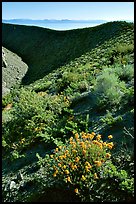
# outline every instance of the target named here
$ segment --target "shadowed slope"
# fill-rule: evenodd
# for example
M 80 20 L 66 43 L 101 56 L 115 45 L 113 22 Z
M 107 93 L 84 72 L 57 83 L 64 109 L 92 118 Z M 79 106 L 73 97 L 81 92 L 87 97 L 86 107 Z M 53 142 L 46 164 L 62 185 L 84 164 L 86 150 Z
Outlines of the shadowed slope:
M 33 26 L 29 26 L 8 24 L 3 24 L 2 29 L 2 42 L 5 47 L 18 54 L 28 65 L 29 69 L 22 81 L 23 84 L 28 84 L 34 81 L 43 77 L 48 73 L 62 65 L 87 52 L 99 45 L 103 43 L 107 40 L 117 35 L 118 36 L 121 32 L 125 31 L 126 27 L 130 27 L 131 24 L 124 22 L 110 22 L 95 27 L 65 31 L 57 31 Z

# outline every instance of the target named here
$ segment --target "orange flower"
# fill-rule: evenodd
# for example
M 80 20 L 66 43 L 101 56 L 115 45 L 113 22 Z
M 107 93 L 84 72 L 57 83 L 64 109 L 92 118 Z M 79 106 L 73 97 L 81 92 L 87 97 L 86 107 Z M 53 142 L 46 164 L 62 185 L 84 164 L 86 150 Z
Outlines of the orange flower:
M 58 166 L 61 167 L 61 163 L 58 163 Z
M 79 162 L 80 158 L 78 157 L 76 157 L 75 160 L 75 162 Z
M 83 150 L 82 152 L 85 157 L 86 151 L 87 150 Z
M 94 161 L 94 163 L 98 166 L 96 167 L 100 167 L 102 164 L 102 162 L 100 161 Z
M 79 137 L 78 133 L 75 134 L 75 139 L 77 140 Z

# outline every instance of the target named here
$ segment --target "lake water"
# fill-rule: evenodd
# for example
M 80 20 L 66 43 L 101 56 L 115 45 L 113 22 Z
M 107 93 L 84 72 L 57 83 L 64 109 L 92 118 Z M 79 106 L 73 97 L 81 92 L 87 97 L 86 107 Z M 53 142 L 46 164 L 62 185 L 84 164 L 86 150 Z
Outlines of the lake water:
M 78 22 L 74 23 L 68 22 L 58 22 L 60 23 L 56 22 L 58 23 L 41 23 L 35 24 L 37 23 L 33 24 L 24 24 L 29 26 L 30 26 L 30 25 L 47 28 L 55 30 L 68 30 L 81 28 L 92 27 L 102 24 L 102 23 L 97 24 L 95 23 L 83 23 L 79 22 L 78 24 Z

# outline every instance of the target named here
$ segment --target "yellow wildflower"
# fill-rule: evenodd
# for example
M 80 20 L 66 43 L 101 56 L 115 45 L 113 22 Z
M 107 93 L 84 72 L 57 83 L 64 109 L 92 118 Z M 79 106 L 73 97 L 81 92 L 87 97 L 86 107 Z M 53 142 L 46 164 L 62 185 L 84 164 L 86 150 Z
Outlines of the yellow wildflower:
M 54 171 L 53 177 L 56 177 L 56 173 Z
M 97 140 L 99 141 L 101 139 L 101 135 L 99 133 L 96 137 Z
M 88 161 L 87 162 L 86 160 L 85 165 L 87 165 L 88 168 L 92 168 L 92 167 Z
M 78 169 L 77 168 L 77 166 L 72 164 L 70 166 L 72 170 Z
M 91 171 L 90 170 L 88 166 L 85 166 L 86 173 L 87 172 Z
M 77 195 L 79 193 L 78 188 L 74 189 L 74 191 Z
M 63 159 L 63 155 L 60 155 L 59 158 L 62 159 Z
M 84 144 L 83 140 L 82 142 L 81 140 L 80 145 L 83 146 Z
M 65 170 L 65 174 L 69 174 L 69 171 L 67 170 Z
M 95 135 L 97 134 L 93 132 L 90 134 Z
M 75 139 L 78 139 L 79 137 L 78 133 L 75 134 Z
M 20 144 L 23 144 L 25 142 L 25 138 L 22 138 L 20 142 Z
M 103 142 L 103 146 L 105 146 L 106 148 L 107 144 L 106 142 L 105 142 Z
M 106 161 L 103 159 L 101 159 L 102 164 L 104 162 Z
M 50 155 L 50 156 L 52 159 L 54 155 Z
M 94 135 L 92 134 L 88 134 L 88 138 L 92 140 L 94 137 Z
M 72 152 L 72 153 L 76 154 L 77 152 L 78 151 L 73 149 Z
M 66 154 L 64 154 L 63 156 L 64 160 L 66 158 Z
M 58 148 L 56 148 L 55 151 L 58 152 Z
M 56 176 L 58 172 L 58 170 L 56 170 L 53 175 L 53 177 L 57 177 Z
M 69 153 L 69 150 L 66 150 L 65 152 L 66 154 Z
M 66 169 L 66 165 L 65 166 L 64 164 L 63 169 Z
M 77 169 L 77 166 L 75 165 L 72 167 L 75 169 Z
M 114 137 L 111 135 L 109 135 L 108 138 L 111 139 Z
M 98 141 L 97 140 L 93 140 L 92 143 L 94 144 L 98 144 Z
M 54 164 L 53 168 L 56 170 L 57 168 Z
M 106 153 L 106 158 L 110 158 L 111 156 L 111 154 L 110 153 Z
M 103 147 L 101 143 L 99 145 L 100 149 L 104 148 Z
M 73 137 L 70 137 L 70 141 L 73 141 Z
M 108 142 L 107 147 L 110 149 L 112 149 L 114 145 L 113 146 L 113 142 L 109 143 Z
M 96 167 L 100 167 L 102 164 L 102 162 L 100 161 L 94 161 L 94 163 L 98 166 Z
M 98 179 L 97 173 L 94 173 L 94 179 Z
M 91 148 L 91 144 L 88 144 L 88 148 Z
M 71 178 L 69 177 L 66 178 L 68 182 L 71 182 Z
M 82 135 L 83 140 L 84 139 L 88 138 L 87 137 L 87 136 L 84 132 Z
M 85 176 L 83 174 L 81 178 L 82 181 L 86 180 Z

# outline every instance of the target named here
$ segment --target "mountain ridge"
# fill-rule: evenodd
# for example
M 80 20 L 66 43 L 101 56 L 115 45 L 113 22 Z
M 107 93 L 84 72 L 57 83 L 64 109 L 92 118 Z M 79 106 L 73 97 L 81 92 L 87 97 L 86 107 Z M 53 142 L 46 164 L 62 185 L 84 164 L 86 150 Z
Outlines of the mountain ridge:
M 41 78 L 53 70 L 65 64 L 87 52 L 99 45 L 112 38 L 116 35 L 120 35 L 120 32 L 124 32 L 125 27 L 131 28 L 133 26 L 129 23 L 123 22 L 111 22 L 105 23 L 94 27 L 81 29 L 77 29 L 66 31 L 57 31 L 49 29 L 33 26 L 29 26 L 9 24 L 2 24 L 2 36 L 3 34 L 2 42 L 5 47 L 10 50 L 18 54 L 29 67 L 28 71 L 22 81 L 24 84 L 28 84 L 36 80 Z

